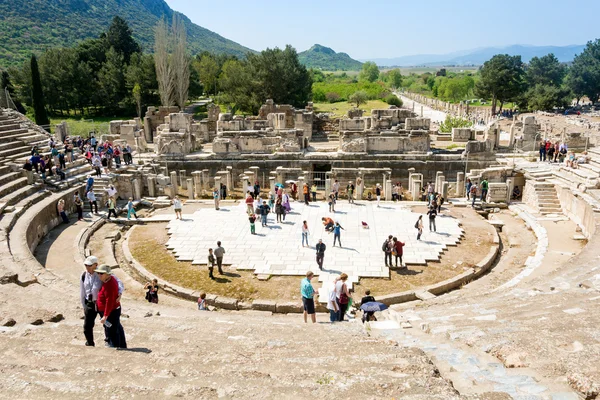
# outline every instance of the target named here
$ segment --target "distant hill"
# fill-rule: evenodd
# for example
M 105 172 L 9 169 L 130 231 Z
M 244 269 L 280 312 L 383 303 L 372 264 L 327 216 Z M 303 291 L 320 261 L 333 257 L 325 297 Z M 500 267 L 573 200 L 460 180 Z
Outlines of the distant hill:
M 336 53 L 333 49 L 316 44 L 309 49 L 298 54 L 300 62 L 308 68 L 314 68 L 328 71 L 343 70 L 349 71 L 354 70 L 360 70 L 362 67 L 362 63 L 353 59 L 347 54 L 342 52 Z
M 586 45 L 554 46 L 541 46 L 513 45 L 505 47 L 489 47 L 438 55 L 427 54 L 406 56 L 393 58 L 371 59 L 367 61 L 374 61 L 378 66 L 409 66 L 426 65 L 431 66 L 454 65 L 481 65 L 495 55 L 498 54 L 521 55 L 523 62 L 528 62 L 534 57 L 540 57 L 552 52 L 562 62 L 571 62 L 577 54 L 581 53 Z
M 107 29 L 113 17 L 117 15 L 126 20 L 132 29 L 135 38 L 142 44 L 144 51 L 151 51 L 153 47 L 153 29 L 159 18 L 165 17 L 170 23 L 174 11 L 162 0 L 28 0 L 10 1 L 0 0 L 0 66 L 13 65 L 24 60 L 33 52 L 38 53 L 48 48 L 70 46 L 84 39 L 97 36 Z M 195 54 L 204 50 L 243 56 L 251 50 L 193 23 L 184 15 L 180 14 L 186 26 L 190 51 Z

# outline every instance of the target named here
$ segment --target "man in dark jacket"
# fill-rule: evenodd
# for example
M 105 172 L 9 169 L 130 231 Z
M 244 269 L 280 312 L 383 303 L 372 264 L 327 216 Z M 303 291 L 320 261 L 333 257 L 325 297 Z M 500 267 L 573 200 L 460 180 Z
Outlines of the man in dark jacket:
M 322 239 L 319 239 L 319 241 L 316 246 L 316 261 L 318 265 L 320 270 L 322 270 L 324 255 L 326 249 L 326 245 L 322 242 Z

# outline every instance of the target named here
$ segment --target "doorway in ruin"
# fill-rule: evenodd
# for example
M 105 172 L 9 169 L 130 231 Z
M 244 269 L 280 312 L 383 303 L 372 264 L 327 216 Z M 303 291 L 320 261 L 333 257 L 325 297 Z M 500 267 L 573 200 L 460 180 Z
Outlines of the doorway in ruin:
M 330 172 L 332 168 L 331 164 L 322 164 L 315 163 L 313 166 L 312 177 L 312 181 L 316 183 L 318 190 L 325 190 L 325 183 L 326 175 Z

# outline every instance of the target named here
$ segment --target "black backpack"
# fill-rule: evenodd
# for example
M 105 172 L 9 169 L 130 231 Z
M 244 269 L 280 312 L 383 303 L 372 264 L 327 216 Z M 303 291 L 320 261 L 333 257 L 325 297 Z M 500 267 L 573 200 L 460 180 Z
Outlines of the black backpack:
M 387 240 L 383 243 L 382 247 L 382 251 L 386 252 L 388 249 L 388 240 Z

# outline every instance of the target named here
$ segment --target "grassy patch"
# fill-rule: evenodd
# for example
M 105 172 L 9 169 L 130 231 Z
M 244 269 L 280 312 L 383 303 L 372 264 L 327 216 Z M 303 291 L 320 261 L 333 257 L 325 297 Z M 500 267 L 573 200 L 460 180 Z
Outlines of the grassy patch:
M 126 120 L 133 119 L 135 116 L 116 117 L 95 117 L 92 119 L 85 119 L 69 117 L 54 117 L 50 118 L 51 123 L 51 127 L 64 121 L 68 124 L 71 135 L 76 136 L 88 137 L 90 132 L 96 131 L 98 136 L 104 134 L 108 134 L 109 130 L 109 122 L 115 120 Z
M 208 276 L 208 270 L 206 266 L 193 265 L 189 262 L 183 262 L 177 261 L 171 252 L 166 249 L 165 245 L 168 239 L 166 224 L 153 224 L 145 226 L 139 226 L 131 237 L 129 245 L 133 256 L 146 268 L 161 279 L 180 286 L 207 293 L 237 298 L 242 300 L 267 299 L 290 301 L 288 300 L 300 300 L 299 288 L 300 286 L 300 277 L 273 277 L 267 281 L 259 281 L 252 272 L 238 271 L 232 266 L 223 267 L 227 275 L 219 275 L 215 266 L 215 276 L 218 280 L 211 280 Z
M 347 102 L 338 102 L 336 103 L 314 103 L 314 108 L 316 112 L 323 113 L 334 113 L 336 116 L 341 117 L 347 115 L 347 112 L 355 106 Z M 366 112 L 366 114 L 370 114 L 372 109 L 388 109 L 390 105 L 381 100 L 370 100 L 365 104 L 361 105 L 360 109 Z

